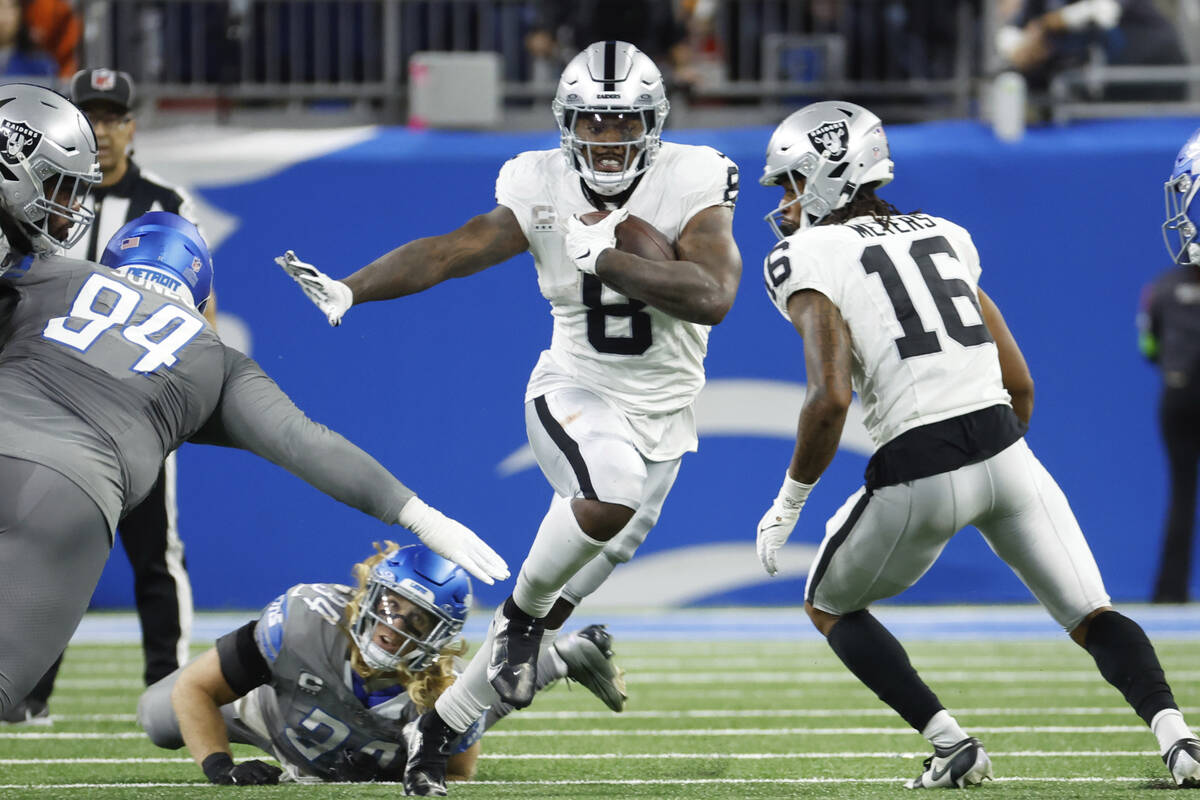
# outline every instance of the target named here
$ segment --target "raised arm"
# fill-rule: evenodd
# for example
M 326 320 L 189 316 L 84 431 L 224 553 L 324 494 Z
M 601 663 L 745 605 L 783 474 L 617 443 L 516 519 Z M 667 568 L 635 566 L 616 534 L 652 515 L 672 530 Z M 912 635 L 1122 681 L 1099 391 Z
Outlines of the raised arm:
M 415 294 L 450 278 L 465 277 L 502 262 L 528 249 L 529 245 L 520 225 L 510 209 L 504 206 L 498 206 L 490 212 L 475 217 L 459 228 L 446 234 L 413 240 L 385 254 L 346 278 L 344 282 L 352 291 L 354 304 Z
M 1032 414 L 1034 399 L 1034 381 L 1021 351 L 994 301 L 980 288 L 978 292 L 982 317 L 998 349 L 1002 380 L 1004 387 L 1010 395 L 1014 412 L 1023 423 L 1028 425 Z
M 626 296 L 640 300 L 678 319 L 708 325 L 719 324 L 730 309 L 735 298 L 742 270 L 741 256 L 732 234 L 732 209 L 722 206 L 713 206 L 696 213 L 685 227 L 677 243 L 678 261 L 664 262 L 651 261 L 613 248 L 605 250 L 596 261 L 596 275 L 603 281 Z

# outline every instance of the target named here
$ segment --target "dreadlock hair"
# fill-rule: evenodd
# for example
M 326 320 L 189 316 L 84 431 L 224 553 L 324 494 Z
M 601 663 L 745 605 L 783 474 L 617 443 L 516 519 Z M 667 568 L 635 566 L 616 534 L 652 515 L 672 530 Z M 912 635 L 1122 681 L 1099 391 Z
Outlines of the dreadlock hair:
M 902 213 L 890 203 L 877 196 L 875 192 L 878 183 L 869 183 L 859 188 L 855 195 L 847 205 L 833 211 L 820 221 L 818 225 L 838 224 L 857 217 L 869 215 L 881 221 L 885 228 L 890 224 L 890 217 Z M 919 213 L 917 210 L 909 213 Z
M 374 569 L 379 563 L 399 549 L 399 544 L 386 539 L 382 546 L 377 542 L 373 544 L 376 553 L 353 566 L 352 573 L 356 581 L 356 587 L 344 613 L 343 633 L 350 639 L 350 658 L 352 668 L 365 680 L 388 678 L 405 687 L 409 697 L 422 713 L 433 708 L 434 702 L 455 680 L 454 662 L 456 657 L 464 655 L 468 648 L 467 643 L 460 639 L 442 649 L 435 662 L 424 670 L 414 673 L 402 668 L 391 670 L 374 670 L 366 664 L 351 632 L 358 617 L 360 605 L 366 593 L 367 582 Z

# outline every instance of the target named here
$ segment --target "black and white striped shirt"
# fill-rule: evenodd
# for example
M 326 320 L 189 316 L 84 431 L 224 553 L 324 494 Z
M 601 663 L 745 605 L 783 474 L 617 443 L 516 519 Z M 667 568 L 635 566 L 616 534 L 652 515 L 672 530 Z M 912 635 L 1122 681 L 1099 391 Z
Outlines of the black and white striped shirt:
M 126 172 L 118 182 L 108 187 L 96 187 L 87 202 L 96 215 L 91 231 L 64 254 L 69 257 L 97 262 L 111 237 L 127 222 L 151 211 L 169 211 L 195 222 L 191 198 L 180 188 L 169 184 L 150 173 L 144 171 L 131 159 Z

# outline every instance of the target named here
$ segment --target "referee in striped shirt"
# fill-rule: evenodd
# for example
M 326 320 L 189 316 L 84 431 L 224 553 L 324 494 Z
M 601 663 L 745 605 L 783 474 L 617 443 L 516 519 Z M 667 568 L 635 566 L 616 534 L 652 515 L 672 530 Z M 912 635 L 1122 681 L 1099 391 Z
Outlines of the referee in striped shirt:
M 142 631 L 145 662 L 144 679 L 149 686 L 187 662 L 193 609 L 192 594 L 177 524 L 175 453 L 170 454 L 151 493 L 119 522 L 118 533 L 133 570 L 135 600 Z M 90 69 L 77 72 L 70 82 L 70 98 L 90 120 L 97 138 L 102 179 L 88 200 L 96 216 L 89 234 L 64 254 L 70 257 L 97 262 L 108 241 L 125 223 L 150 211 L 169 211 L 195 222 L 190 200 L 183 190 L 145 171 L 132 159 L 132 142 L 136 124 L 133 115 L 136 88 L 126 72 L 103 69 Z M 47 705 L 61 661 L 61 656 L 27 697 L 0 721 L 13 723 L 50 721 Z M 204 314 L 214 324 L 215 302 L 211 299 Z

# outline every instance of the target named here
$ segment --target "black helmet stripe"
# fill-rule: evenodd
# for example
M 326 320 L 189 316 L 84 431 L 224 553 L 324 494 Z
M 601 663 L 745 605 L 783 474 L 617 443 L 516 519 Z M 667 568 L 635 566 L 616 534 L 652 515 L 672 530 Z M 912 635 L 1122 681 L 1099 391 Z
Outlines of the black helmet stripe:
M 616 90 L 615 84 L 616 74 L 616 41 L 611 40 L 605 42 L 604 53 L 604 61 L 602 77 L 605 82 L 603 88 L 604 92 L 612 92 Z

